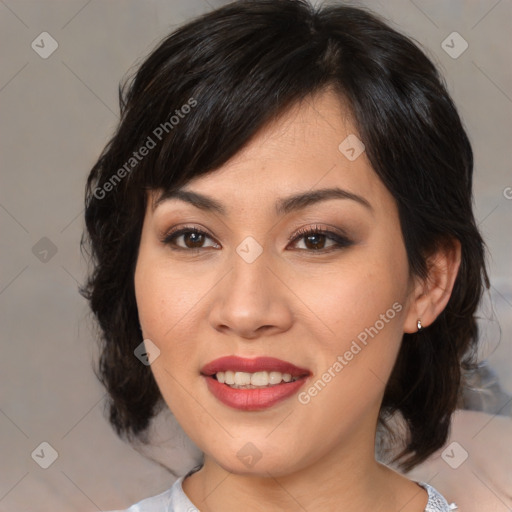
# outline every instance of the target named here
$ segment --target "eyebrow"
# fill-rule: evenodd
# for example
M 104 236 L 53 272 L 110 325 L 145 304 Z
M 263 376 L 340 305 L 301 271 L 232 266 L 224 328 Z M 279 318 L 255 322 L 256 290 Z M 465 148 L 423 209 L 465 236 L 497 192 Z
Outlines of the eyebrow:
M 358 203 L 373 212 L 373 208 L 369 202 L 364 198 L 356 194 L 340 188 L 335 187 L 303 192 L 280 199 L 276 202 L 275 209 L 277 215 L 284 215 L 297 210 L 303 209 L 313 204 L 323 201 L 334 199 L 352 200 Z M 188 190 L 181 189 L 171 190 L 162 193 L 153 204 L 153 211 L 162 203 L 169 200 L 176 199 L 190 204 L 204 211 L 212 211 L 224 216 L 226 215 L 226 210 L 224 206 L 216 200 L 208 196 Z

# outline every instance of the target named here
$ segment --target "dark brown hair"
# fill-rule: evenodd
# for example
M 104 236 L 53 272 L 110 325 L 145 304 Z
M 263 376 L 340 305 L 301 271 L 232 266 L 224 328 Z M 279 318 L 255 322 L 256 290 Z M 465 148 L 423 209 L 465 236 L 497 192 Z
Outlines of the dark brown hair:
M 244 147 L 257 132 L 297 102 L 331 86 L 349 106 L 372 167 L 396 200 L 411 273 L 427 276 L 427 258 L 438 246 L 455 238 L 461 242 L 462 261 L 449 303 L 433 324 L 416 334 L 406 334 L 382 402 L 380 421 L 384 424 L 391 413 L 399 412 L 409 428 L 405 448 L 398 458 L 403 469 L 410 469 L 442 446 L 448 437 L 451 416 L 460 396 L 463 370 L 472 366 L 478 334 L 474 315 L 485 284 L 488 288 L 484 244 L 476 225 L 472 209 L 472 149 L 458 113 L 435 67 L 417 45 L 362 8 L 334 5 L 315 8 L 301 0 L 254 0 L 235 2 L 193 20 L 169 35 L 144 61 L 134 76 L 120 88 L 121 119 L 117 130 L 87 178 L 84 247 L 88 248 L 94 264 L 82 291 L 98 321 L 101 335 L 101 356 L 96 374 L 109 392 L 109 420 L 120 436 L 143 439 L 150 421 L 164 403 L 149 366 L 142 365 L 133 352 L 142 340 L 134 291 L 134 273 L 146 205 L 146 190 L 171 190 L 218 168 Z

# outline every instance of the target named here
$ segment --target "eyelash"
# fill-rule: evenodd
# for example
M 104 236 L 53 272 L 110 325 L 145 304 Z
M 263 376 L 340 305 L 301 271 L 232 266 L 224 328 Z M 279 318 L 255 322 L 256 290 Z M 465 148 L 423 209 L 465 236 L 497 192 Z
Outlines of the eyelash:
M 300 229 L 289 237 L 289 242 L 294 242 L 312 235 L 324 235 L 335 244 L 325 249 L 312 250 L 304 249 L 299 250 L 312 253 L 325 253 L 346 248 L 353 245 L 353 241 L 347 237 L 325 229 L 316 226 Z M 196 248 L 187 248 L 175 246 L 174 242 L 177 238 L 185 234 L 192 233 L 200 235 L 204 235 L 211 238 L 208 233 L 193 226 L 186 226 L 182 228 L 178 228 L 167 233 L 161 241 L 164 245 L 169 245 L 172 250 L 178 250 L 192 252 L 200 251 L 205 248 L 200 247 Z

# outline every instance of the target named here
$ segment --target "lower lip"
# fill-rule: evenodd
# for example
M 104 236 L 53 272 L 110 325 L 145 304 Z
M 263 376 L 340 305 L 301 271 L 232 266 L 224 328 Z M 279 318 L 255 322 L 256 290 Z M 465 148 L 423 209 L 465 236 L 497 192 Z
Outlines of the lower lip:
M 268 408 L 295 394 L 306 381 L 305 376 L 299 379 L 288 383 L 282 383 L 274 386 L 251 389 L 234 389 L 225 384 L 219 382 L 211 376 L 204 376 L 208 387 L 211 393 L 220 401 L 224 404 L 233 408 L 246 411 L 255 411 Z

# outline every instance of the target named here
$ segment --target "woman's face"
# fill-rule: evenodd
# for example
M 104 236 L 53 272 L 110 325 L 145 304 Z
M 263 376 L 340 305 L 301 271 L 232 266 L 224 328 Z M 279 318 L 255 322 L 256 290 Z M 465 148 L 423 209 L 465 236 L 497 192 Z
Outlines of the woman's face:
M 158 347 L 160 354 L 150 366 L 164 399 L 187 434 L 207 456 L 228 471 L 243 474 L 284 475 L 327 460 L 334 465 L 343 458 L 373 457 L 376 422 L 385 386 L 398 353 L 405 323 L 411 321 L 410 298 L 412 287 L 395 201 L 372 169 L 356 138 L 357 132 L 337 97 L 327 91 L 299 105 L 261 132 L 224 166 L 187 184 L 183 190 L 197 194 L 196 200 L 168 196 L 153 209 L 158 192 L 151 195 L 144 221 L 135 276 L 136 299 L 144 338 Z M 232 382 L 252 383 L 253 389 L 236 389 L 222 381 Z M 241 357 L 210 365 L 212 361 L 231 356 Z M 168 236 L 171 231 L 183 228 L 189 232 Z M 312 235 L 303 234 L 308 228 L 320 232 Z M 322 193 L 327 189 L 338 189 L 338 193 Z M 263 357 L 282 361 L 256 361 Z M 304 195 L 303 199 L 290 200 L 291 196 Z M 192 227 L 205 233 L 191 233 Z

